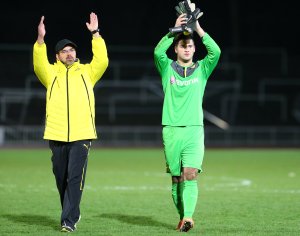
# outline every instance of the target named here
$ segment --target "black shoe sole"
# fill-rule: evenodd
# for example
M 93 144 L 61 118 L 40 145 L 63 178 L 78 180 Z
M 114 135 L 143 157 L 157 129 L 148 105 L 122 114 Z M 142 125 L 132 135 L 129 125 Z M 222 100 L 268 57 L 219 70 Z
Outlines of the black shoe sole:
M 191 222 L 190 221 L 186 221 L 186 223 L 185 221 L 181 229 L 180 228 L 180 232 L 188 232 L 193 226 Z

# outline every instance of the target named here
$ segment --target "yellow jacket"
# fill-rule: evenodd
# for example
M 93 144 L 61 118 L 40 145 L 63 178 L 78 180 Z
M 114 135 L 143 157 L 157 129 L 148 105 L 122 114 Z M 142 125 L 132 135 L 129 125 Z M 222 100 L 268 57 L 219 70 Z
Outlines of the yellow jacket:
M 46 100 L 46 119 L 44 135 L 44 139 L 69 142 L 86 139 L 96 139 L 97 135 L 95 125 L 95 102 L 93 88 L 96 83 L 101 77 L 108 66 L 108 61 L 106 45 L 102 37 L 93 37 L 92 42 L 92 46 L 93 58 L 91 62 L 87 64 L 82 64 L 78 61 L 67 68 L 64 64 L 59 61 L 53 64 L 50 64 L 47 57 L 47 49 L 45 43 L 41 44 L 35 43 L 33 49 L 33 64 L 36 75 L 41 82 L 47 89 Z

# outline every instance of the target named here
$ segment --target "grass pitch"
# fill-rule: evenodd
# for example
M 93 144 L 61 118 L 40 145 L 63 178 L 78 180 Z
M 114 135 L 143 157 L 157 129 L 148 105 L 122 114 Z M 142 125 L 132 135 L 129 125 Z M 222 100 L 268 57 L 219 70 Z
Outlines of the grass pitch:
M 235 235 L 239 236 L 248 235 L 299 235 L 300 229 L 300 149 L 206 149 L 202 172 L 199 177 L 199 198 L 194 216 L 195 226 L 188 234 L 193 235 Z M 179 235 L 174 229 L 178 222 L 178 217 L 171 198 L 170 184 L 170 177 L 165 172 L 163 149 L 140 149 L 92 149 L 90 153 L 85 188 L 82 199 L 81 208 L 82 218 L 74 235 Z M 1 149 L 0 154 L 0 235 L 61 235 L 59 224 L 60 214 L 59 198 L 51 168 L 50 151 L 46 149 L 25 149 L 15 150 Z

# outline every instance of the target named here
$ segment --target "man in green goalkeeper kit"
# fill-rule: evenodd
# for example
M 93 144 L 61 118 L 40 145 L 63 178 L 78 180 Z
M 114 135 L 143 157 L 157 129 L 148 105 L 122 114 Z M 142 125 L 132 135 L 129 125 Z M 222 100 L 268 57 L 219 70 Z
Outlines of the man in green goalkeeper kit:
M 197 175 L 201 171 L 201 167 L 204 155 L 204 139 L 203 116 L 202 102 L 206 84 L 208 79 L 218 62 L 221 53 L 220 49 L 213 39 L 202 29 L 197 19 L 191 26 L 194 33 L 190 34 L 183 32 L 175 34 L 169 33 L 160 40 L 154 51 L 154 58 L 156 67 L 161 77 L 164 94 L 164 99 L 162 115 L 162 131 L 164 150 L 168 172 L 172 175 L 172 197 L 180 217 L 180 220 L 176 229 L 183 232 L 189 231 L 194 225 L 193 217 L 198 197 Z M 195 52 L 195 46 L 193 36 L 196 32 L 207 50 L 207 55 L 201 60 L 193 62 L 193 56 Z M 186 14 L 180 14 L 177 19 L 174 28 L 179 28 L 186 25 L 188 21 Z M 167 57 L 167 51 L 174 42 L 174 47 L 177 58 L 176 62 Z

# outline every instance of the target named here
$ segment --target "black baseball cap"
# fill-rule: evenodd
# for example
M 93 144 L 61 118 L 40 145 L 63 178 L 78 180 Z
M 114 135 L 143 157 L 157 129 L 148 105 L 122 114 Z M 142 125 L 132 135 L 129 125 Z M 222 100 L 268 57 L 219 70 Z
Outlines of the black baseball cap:
M 67 39 L 63 39 L 59 41 L 58 41 L 55 47 L 55 52 L 57 53 L 65 47 L 68 46 L 70 46 L 76 49 L 77 49 L 77 45 L 73 42 Z

